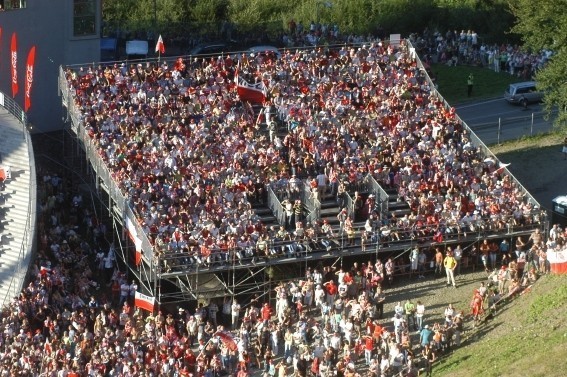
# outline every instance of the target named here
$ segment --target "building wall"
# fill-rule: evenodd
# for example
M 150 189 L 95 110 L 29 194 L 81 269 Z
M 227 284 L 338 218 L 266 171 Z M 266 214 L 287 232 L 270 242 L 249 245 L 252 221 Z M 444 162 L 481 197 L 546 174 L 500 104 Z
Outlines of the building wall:
M 0 90 L 11 95 L 10 44 L 13 32 L 17 32 L 17 48 L 18 58 L 17 67 L 19 90 L 14 99 L 24 108 L 25 69 L 28 52 L 32 46 L 36 45 L 36 53 L 33 84 L 31 95 L 31 106 L 28 112 L 28 121 L 33 124 L 33 132 L 47 132 L 63 129 L 61 100 L 58 94 L 58 83 L 59 67 L 63 65 L 96 62 L 100 60 L 100 0 L 95 0 L 96 22 L 94 35 L 83 37 L 75 37 L 73 31 L 73 18 L 74 4 L 78 0 L 26 0 L 26 8 L 0 11 L 0 25 L 2 32 L 0 39 Z

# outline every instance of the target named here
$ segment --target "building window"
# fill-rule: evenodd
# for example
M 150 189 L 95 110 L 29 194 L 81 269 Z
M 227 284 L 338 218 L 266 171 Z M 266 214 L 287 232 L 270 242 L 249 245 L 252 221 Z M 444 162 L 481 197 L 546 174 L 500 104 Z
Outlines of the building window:
M 1 11 L 6 10 L 19 9 L 26 8 L 27 4 L 27 0 L 0 0 L 0 9 Z
M 96 34 L 96 0 L 74 0 L 73 7 L 73 35 L 76 37 L 88 36 Z

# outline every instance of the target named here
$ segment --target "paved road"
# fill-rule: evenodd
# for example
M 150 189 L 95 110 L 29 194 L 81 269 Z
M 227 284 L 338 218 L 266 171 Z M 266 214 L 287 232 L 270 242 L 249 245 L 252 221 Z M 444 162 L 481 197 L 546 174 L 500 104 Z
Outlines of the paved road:
M 457 113 L 473 130 L 482 141 L 487 145 L 489 145 L 530 135 L 548 131 L 552 128 L 552 119 L 547 121 L 543 119 L 542 105 L 538 104 L 529 105 L 527 110 L 520 106 L 511 105 L 501 98 L 494 98 L 496 99 L 487 100 L 456 106 Z

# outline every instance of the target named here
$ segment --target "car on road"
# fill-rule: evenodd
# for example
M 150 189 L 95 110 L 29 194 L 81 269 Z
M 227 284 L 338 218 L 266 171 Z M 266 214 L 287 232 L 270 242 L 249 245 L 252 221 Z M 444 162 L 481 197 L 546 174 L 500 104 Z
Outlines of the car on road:
M 196 46 L 192 49 L 189 54 L 193 56 L 198 55 L 218 55 L 238 50 L 237 46 L 232 43 L 228 42 L 212 42 L 208 43 L 203 43 Z
M 276 57 L 274 58 L 279 59 L 281 58 L 281 54 L 278 48 L 274 46 L 266 45 L 259 45 L 251 47 L 246 51 L 249 55 L 253 54 L 256 56 L 260 55 L 271 56 Z
M 536 82 L 532 81 L 522 82 L 510 84 L 504 94 L 504 98 L 511 104 L 519 104 L 525 107 L 531 103 L 537 103 L 542 101 L 543 97 L 543 92 L 537 90 L 536 86 Z

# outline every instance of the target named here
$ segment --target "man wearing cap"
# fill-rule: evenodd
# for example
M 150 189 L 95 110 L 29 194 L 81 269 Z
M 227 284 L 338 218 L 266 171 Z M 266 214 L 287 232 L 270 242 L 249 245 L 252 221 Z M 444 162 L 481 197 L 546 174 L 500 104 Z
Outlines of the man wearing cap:
M 427 345 L 429 345 L 432 339 L 433 332 L 430 330 L 429 325 L 425 325 L 421 331 L 420 334 L 420 343 L 423 348 Z

